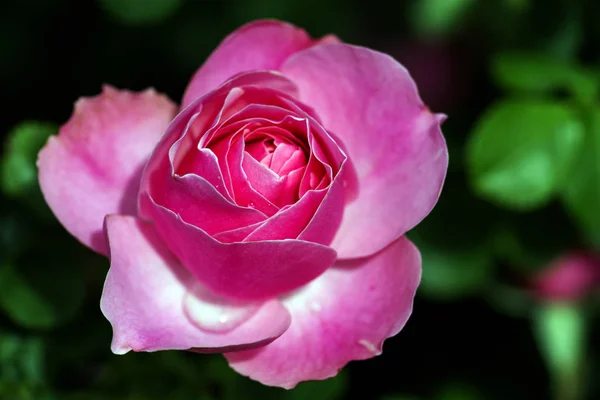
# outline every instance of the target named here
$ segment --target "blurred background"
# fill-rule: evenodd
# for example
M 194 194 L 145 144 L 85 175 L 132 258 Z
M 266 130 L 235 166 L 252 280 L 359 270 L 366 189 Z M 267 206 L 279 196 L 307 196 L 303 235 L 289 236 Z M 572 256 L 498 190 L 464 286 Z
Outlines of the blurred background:
M 596 289 L 600 286 L 600 138 L 600 2 L 593 0 L 418 0 L 412 1 L 228 0 L 4 0 L 0 6 L 0 84 L 4 100 L 1 113 L 0 206 L 0 400 L 36 400 L 148 400 L 341 399 L 412 400 L 545 399 L 568 400 L 600 399 L 600 298 Z M 284 19 L 308 30 L 315 38 L 333 32 L 345 41 L 390 53 L 411 71 L 429 108 L 450 116 L 443 127 L 451 155 L 447 181 L 437 208 L 410 236 L 423 251 L 423 277 L 411 319 L 399 335 L 385 343 L 383 355 L 370 360 L 350 363 L 336 379 L 302 384 L 292 391 L 264 387 L 232 372 L 221 356 L 171 352 L 113 355 L 109 349 L 111 329 L 99 310 L 99 300 L 109 261 L 84 248 L 59 225 L 42 200 L 37 181 L 36 156 L 43 143 L 69 118 L 76 98 L 98 94 L 103 83 L 139 91 L 151 86 L 179 101 L 190 77 L 225 35 L 254 18 Z

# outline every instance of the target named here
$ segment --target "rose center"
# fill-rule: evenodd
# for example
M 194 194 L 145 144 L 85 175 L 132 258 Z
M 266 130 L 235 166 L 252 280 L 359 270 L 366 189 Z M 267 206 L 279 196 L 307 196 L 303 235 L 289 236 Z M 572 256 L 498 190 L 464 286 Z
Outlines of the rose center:
M 265 166 L 282 178 L 291 172 L 305 167 L 307 162 L 307 158 L 304 150 L 297 145 L 278 138 L 266 137 L 249 140 L 245 142 L 245 152 L 261 164 Z

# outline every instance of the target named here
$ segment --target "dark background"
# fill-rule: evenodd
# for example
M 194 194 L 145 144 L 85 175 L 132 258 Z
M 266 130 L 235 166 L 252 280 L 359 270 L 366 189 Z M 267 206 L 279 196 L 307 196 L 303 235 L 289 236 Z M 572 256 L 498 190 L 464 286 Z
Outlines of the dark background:
M 598 109 L 595 89 L 600 79 L 600 5 L 594 0 L 517 0 L 329 1 L 240 0 L 236 1 L 164 0 L 6 0 L 0 6 L 0 86 L 3 98 L 0 125 L 3 143 L 0 225 L 0 399 L 276 399 L 554 399 L 561 400 L 600 399 L 598 358 L 600 335 L 597 320 L 597 298 L 593 294 L 555 303 L 536 297 L 529 286 L 553 259 L 571 250 L 596 251 L 600 226 L 594 219 L 600 202 L 563 202 L 561 187 L 553 187 L 551 193 L 536 199 L 527 187 L 544 178 L 547 171 L 537 171 L 523 190 L 507 184 L 493 191 L 481 190 L 475 155 L 469 153 L 469 143 L 480 131 L 489 109 L 502 100 L 531 99 L 576 107 L 582 118 Z M 179 101 L 191 75 L 225 36 L 244 23 L 260 18 L 279 18 L 303 27 L 315 38 L 333 32 L 343 40 L 390 53 L 411 70 L 430 109 L 450 115 L 443 129 L 449 146 L 451 162 L 447 182 L 438 207 L 411 236 L 423 250 L 424 276 L 411 319 L 401 334 L 386 342 L 383 355 L 367 361 L 350 363 L 338 378 L 323 382 L 303 384 L 291 391 L 263 387 L 230 371 L 220 356 L 172 352 L 113 355 L 109 348 L 111 331 L 97 307 L 108 262 L 85 248 L 63 230 L 43 203 L 36 182 L 35 155 L 50 133 L 69 118 L 76 98 L 98 94 L 104 82 L 122 89 L 141 90 L 151 86 Z M 500 143 L 521 143 L 511 136 L 516 123 L 522 136 L 541 127 L 524 123 L 519 115 L 491 129 Z M 586 176 L 600 190 L 600 172 L 582 164 L 586 156 L 575 154 L 567 176 Z M 567 346 L 567 354 L 584 354 L 562 364 L 553 350 Z M 600 129 L 585 123 L 585 138 L 600 138 Z M 508 56 L 510 73 L 501 74 L 498 63 L 499 57 Z M 493 146 L 482 155 L 493 158 Z M 583 332 L 571 331 L 580 324 Z

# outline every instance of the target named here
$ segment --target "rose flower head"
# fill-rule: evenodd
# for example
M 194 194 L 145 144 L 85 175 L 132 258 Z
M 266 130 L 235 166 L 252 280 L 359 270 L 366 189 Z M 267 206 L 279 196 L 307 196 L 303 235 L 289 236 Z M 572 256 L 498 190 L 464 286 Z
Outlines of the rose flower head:
M 62 225 L 82 243 L 111 259 L 101 301 L 101 310 L 113 327 L 112 352 L 122 354 L 132 351 L 187 350 L 210 353 L 223 352 L 233 370 L 268 385 L 292 388 L 300 381 L 324 379 L 335 375 L 348 361 L 366 359 L 380 354 L 384 340 L 399 333 L 409 317 L 421 272 L 421 254 L 404 235 L 427 215 L 439 197 L 448 164 L 447 148 L 440 127 L 446 116 L 431 113 L 420 99 L 415 83 L 404 67 L 385 53 L 343 43 L 333 35 L 314 41 L 304 30 L 280 21 L 251 22 L 226 37 L 191 79 L 180 106 L 152 89 L 135 93 L 106 86 L 99 96 L 77 100 L 72 117 L 39 153 L 39 180 L 45 199 Z

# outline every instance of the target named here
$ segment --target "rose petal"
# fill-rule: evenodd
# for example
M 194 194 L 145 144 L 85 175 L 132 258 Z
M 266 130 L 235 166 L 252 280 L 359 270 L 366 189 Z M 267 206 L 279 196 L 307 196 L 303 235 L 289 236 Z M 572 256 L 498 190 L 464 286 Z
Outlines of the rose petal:
M 319 114 L 326 129 L 335 133 L 343 142 L 356 169 L 360 184 L 358 196 L 346 209 L 341 227 L 333 244 L 341 258 L 367 256 L 381 249 L 413 227 L 427 215 L 437 201 L 445 176 L 448 160 L 447 149 L 440 128 L 444 116 L 431 114 L 420 99 L 414 82 L 406 70 L 390 56 L 361 47 L 335 43 L 321 45 L 296 53 L 285 62 L 281 70 L 299 86 L 301 100 L 313 107 Z
M 182 101 L 184 108 L 192 101 L 219 86 L 229 78 L 241 72 L 253 70 L 277 70 L 282 63 L 292 54 L 308 47 L 312 44 L 312 39 L 304 30 L 283 22 L 268 20 L 263 20 L 250 23 L 240 28 L 226 37 L 201 67 L 194 75 L 187 88 Z
M 268 166 L 263 165 L 246 152 L 242 156 L 242 169 L 247 178 L 249 185 L 257 192 L 276 206 L 280 208 L 295 201 L 295 197 L 290 199 L 285 196 L 291 193 L 282 191 L 287 188 L 284 178 L 279 177 L 274 171 L 270 170 Z
M 282 210 L 272 217 L 268 219 L 254 231 L 244 239 L 244 242 L 254 242 L 264 240 L 298 239 L 321 244 L 327 246 L 331 243 L 341 222 L 344 210 L 345 199 L 342 185 L 340 180 L 335 180 L 327 190 L 312 190 L 308 192 L 294 204 Z
M 332 265 L 336 257 L 335 251 L 328 247 L 315 243 L 297 240 L 268 241 L 251 243 L 235 243 L 225 244 L 217 241 L 205 232 L 183 221 L 173 212 L 153 203 L 149 209 L 158 231 L 169 248 L 189 271 L 206 286 L 217 294 L 233 298 L 249 300 L 258 300 L 267 299 L 300 287 L 315 278 Z
M 184 144 L 183 137 L 191 127 L 202 130 L 216 123 L 214 119 L 220 108 L 216 104 L 222 105 L 227 97 L 227 92 L 215 94 L 216 98 L 199 99 L 178 115 L 169 126 L 153 153 L 144 170 L 141 181 L 139 207 L 141 217 L 151 220 L 151 212 L 147 210 L 148 202 L 144 201 L 145 197 L 150 196 L 159 204 L 168 208 L 178 214 L 185 221 L 201 228 L 210 234 L 231 230 L 265 220 L 266 216 L 257 210 L 237 206 L 225 194 L 222 187 L 218 187 L 218 175 L 211 181 L 195 174 L 176 175 L 174 166 L 177 147 Z M 219 171 L 215 157 L 208 156 L 202 159 L 207 163 L 203 171 Z M 201 113 L 208 112 L 208 116 Z M 188 151 L 198 150 L 192 148 Z
M 184 312 L 184 301 L 194 287 L 195 280 L 176 260 L 166 248 L 150 224 L 145 223 L 135 217 L 115 215 L 107 217 L 106 226 L 110 247 L 111 268 L 108 273 L 101 301 L 101 310 L 113 327 L 112 351 L 117 354 L 123 354 L 129 351 L 151 351 L 177 349 L 193 349 L 207 352 L 226 351 L 263 345 L 281 335 L 290 325 L 290 315 L 279 301 L 273 300 L 266 302 L 235 327 L 223 332 L 201 329 Z M 209 302 L 205 297 L 195 298 L 195 302 L 188 306 L 208 313 L 220 304 Z
M 87 246 L 102 254 L 107 254 L 107 247 L 102 229 L 104 217 L 109 213 L 136 214 L 136 202 L 141 172 L 151 152 L 176 112 L 176 105 L 167 98 L 151 89 L 138 93 L 118 90 L 104 85 L 102 94 L 91 98 L 82 98 L 77 102 L 71 119 L 61 128 L 58 136 L 51 137 L 40 153 L 38 161 L 40 185 L 46 201 L 58 219 L 70 233 Z
M 258 210 L 239 206 L 234 203 L 228 193 L 229 178 L 227 170 L 219 172 L 216 158 L 209 152 L 189 158 L 185 155 L 191 151 L 197 151 L 197 147 L 206 145 L 207 137 L 211 135 L 241 107 L 246 107 L 241 99 L 246 90 L 255 92 L 257 86 L 270 93 L 275 92 L 275 88 L 285 92 L 276 92 L 283 96 L 289 96 L 296 91 L 295 86 L 279 73 L 267 71 L 257 71 L 241 74 L 224 83 L 220 88 L 196 100 L 178 115 L 169 127 L 156 147 L 143 173 L 140 191 L 140 215 L 144 218 L 149 218 L 149 214 L 145 209 L 146 202 L 142 200 L 148 193 L 159 204 L 174 211 L 182 217 L 184 221 L 199 227 L 210 234 L 215 234 L 253 224 L 264 220 L 267 216 Z M 199 176 L 189 173 L 179 176 L 175 172 L 182 169 L 186 172 L 184 167 L 191 167 L 207 176 Z M 199 165 L 195 162 L 205 162 L 207 165 Z
M 414 245 L 405 238 L 401 238 L 381 252 L 367 259 L 343 261 L 338 263 L 304 288 L 284 299 L 284 303 L 292 315 L 292 325 L 281 337 L 263 348 L 225 354 L 232 368 L 242 374 L 267 385 L 291 388 L 301 381 L 325 379 L 336 375 L 349 361 L 367 359 L 380 354 L 384 340 L 397 334 L 403 327 L 411 314 L 413 299 L 420 279 L 421 265 L 420 254 Z
M 268 216 L 275 214 L 280 209 L 273 202 L 253 187 L 250 182 L 247 175 L 242 166 L 243 162 L 244 148 L 244 134 L 243 129 L 231 137 L 230 144 L 226 156 L 226 167 L 231 176 L 231 180 L 236 203 L 242 206 L 247 206 L 251 208 L 256 209 Z

